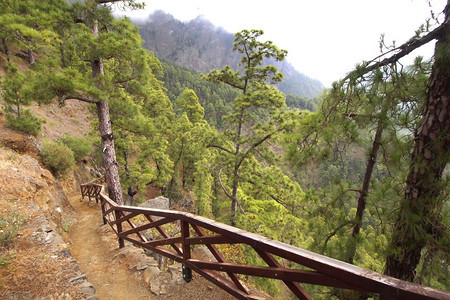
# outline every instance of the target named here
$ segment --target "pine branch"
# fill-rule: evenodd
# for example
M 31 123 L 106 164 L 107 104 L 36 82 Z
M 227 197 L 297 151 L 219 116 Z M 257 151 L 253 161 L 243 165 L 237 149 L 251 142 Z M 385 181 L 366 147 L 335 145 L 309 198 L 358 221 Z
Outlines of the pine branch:
M 283 127 L 282 127 L 268 134 L 252 145 L 247 150 L 243 155 L 239 161 L 237 165 L 238 169 L 242 163 L 250 153 L 251 151 L 273 136 L 274 134 L 283 130 L 285 128 Z
M 242 206 L 239 200 L 237 199 L 235 199 L 235 200 L 239 207 L 241 212 L 242 212 L 243 215 L 246 215 L 245 211 L 244 211 Z
M 334 231 L 327 235 L 323 246 L 322 248 L 322 252 L 324 251 L 329 240 L 332 237 L 337 234 L 338 231 L 344 227 L 348 225 L 352 225 L 353 223 L 353 221 L 349 220 L 339 225 Z
M 246 215 L 245 211 L 244 211 L 242 206 L 239 200 L 234 198 L 227 190 L 223 184 L 221 179 L 221 175 L 222 169 L 219 170 L 218 178 L 219 182 L 221 186 L 221 187 L 227 196 L 228 197 L 237 203 L 243 215 Z
M 362 70 L 357 70 L 349 73 L 342 81 L 343 82 L 350 78 L 354 74 L 358 75 L 358 77 L 364 76 L 366 74 L 379 68 L 396 62 L 403 57 L 407 55 L 416 49 L 439 37 L 440 36 L 445 33 L 445 28 L 449 25 L 447 21 L 441 25 L 430 32 L 426 35 L 420 38 L 412 38 L 406 42 L 395 49 L 388 52 L 388 53 L 399 50 L 397 53 L 374 64 L 370 65 L 375 59 L 368 63 L 368 65 Z
M 221 186 L 221 187 L 227 196 L 228 197 L 231 199 L 233 199 L 233 198 L 229 192 L 227 190 L 223 184 L 221 179 L 221 175 L 222 169 L 220 169 L 218 175 L 218 179 Z
M 93 0 L 98 4 L 102 4 L 111 3 L 124 1 L 122 0 Z
M 287 209 L 288 209 L 287 206 L 287 204 L 277 197 L 273 196 L 275 195 L 269 194 L 270 197 L 275 201 Z
M 101 101 L 93 97 L 81 94 L 75 93 L 76 94 L 64 95 L 62 96 L 59 101 L 60 105 L 64 104 L 65 101 L 69 99 L 73 99 L 78 100 L 83 102 L 92 103 L 100 103 Z
M 224 151 L 230 154 L 234 155 L 235 153 L 224 147 L 217 145 L 207 145 L 207 148 L 216 148 Z

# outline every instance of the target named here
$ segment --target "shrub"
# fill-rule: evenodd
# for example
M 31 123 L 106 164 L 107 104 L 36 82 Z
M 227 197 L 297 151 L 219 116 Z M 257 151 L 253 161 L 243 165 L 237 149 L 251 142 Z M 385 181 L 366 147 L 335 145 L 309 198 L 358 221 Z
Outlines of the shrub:
M 74 155 L 75 160 L 78 162 L 80 161 L 91 153 L 92 149 L 90 142 L 85 139 L 69 136 L 63 137 L 60 141 L 71 149 Z
M 38 136 L 41 131 L 41 125 L 46 121 L 33 116 L 29 110 L 25 110 L 20 117 L 18 116 L 14 116 L 10 114 L 6 114 L 7 126 L 12 129 L 18 131 L 33 135 L 34 136 Z
M 14 211 L 8 213 L 4 213 L 0 214 L 0 248 L 4 247 L 11 243 L 16 236 L 21 227 L 25 221 L 25 217 Z
M 55 173 L 59 173 L 61 174 L 66 172 L 72 168 L 75 164 L 74 154 L 68 146 L 64 144 L 46 140 L 43 144 L 41 151 L 41 156 L 42 154 L 44 164 L 49 168 Z

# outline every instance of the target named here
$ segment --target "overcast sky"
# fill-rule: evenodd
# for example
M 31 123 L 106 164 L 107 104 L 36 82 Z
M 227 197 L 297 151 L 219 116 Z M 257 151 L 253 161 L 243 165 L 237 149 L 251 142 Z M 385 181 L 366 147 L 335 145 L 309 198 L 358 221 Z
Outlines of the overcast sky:
M 264 29 L 264 39 L 273 41 L 279 48 L 288 50 L 287 60 L 299 71 L 311 77 L 319 80 L 328 87 L 332 82 L 345 76 L 358 63 L 364 60 L 369 60 L 379 55 L 379 38 L 384 32 L 386 42 L 392 43 L 394 39 L 398 46 L 412 37 L 415 31 L 431 15 L 428 0 L 279 0 L 275 1 L 263 0 L 230 0 L 224 1 L 202 0 L 145 0 L 147 8 L 143 11 L 135 11 L 128 13 L 129 17 L 144 19 L 155 10 L 162 10 L 182 21 L 188 21 L 202 15 L 216 26 L 221 27 L 233 34 L 243 29 Z M 435 14 L 440 13 L 446 4 L 446 0 L 430 0 Z M 434 43 L 419 52 L 413 52 L 413 56 L 420 55 L 430 56 L 434 48 Z

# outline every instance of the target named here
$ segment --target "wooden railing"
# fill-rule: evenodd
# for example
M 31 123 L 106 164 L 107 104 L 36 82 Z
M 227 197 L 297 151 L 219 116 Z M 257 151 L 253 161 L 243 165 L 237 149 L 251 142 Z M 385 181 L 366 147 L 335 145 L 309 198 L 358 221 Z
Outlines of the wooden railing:
M 276 279 L 282 281 L 299 299 L 313 299 L 300 284 L 311 284 L 378 294 L 381 299 L 450 299 L 450 293 L 403 281 L 286 244 L 199 216 L 184 212 L 117 205 L 103 193 L 103 186 L 97 183 L 82 184 L 82 196 L 95 197 L 101 204 L 104 224 L 108 223 L 119 238 L 119 244 L 122 248 L 125 240 L 143 248 L 153 251 L 183 264 L 183 277 L 188 283 L 191 279 L 191 269 L 232 295 L 239 299 L 255 299 L 241 282 L 238 274 Z M 255 252 L 267 266 L 246 265 L 228 262 L 217 246 L 223 244 L 242 244 Z M 210 251 L 216 261 L 193 259 L 191 255 L 193 246 L 203 245 Z
M 80 187 L 82 195 L 82 199 L 83 201 L 84 197 L 88 197 L 88 202 L 90 203 L 92 199 L 96 200 L 96 203 L 98 203 L 100 198 L 100 194 L 102 190 L 102 184 L 106 182 L 104 177 L 100 177 L 88 183 L 81 184 Z

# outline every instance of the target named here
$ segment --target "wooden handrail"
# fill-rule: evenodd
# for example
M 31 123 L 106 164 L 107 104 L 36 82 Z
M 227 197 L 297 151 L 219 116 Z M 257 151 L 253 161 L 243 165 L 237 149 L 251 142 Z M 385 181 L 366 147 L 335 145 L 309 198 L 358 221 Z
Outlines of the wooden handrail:
M 82 199 L 83 201 L 84 197 L 88 197 L 89 201 L 89 204 L 93 197 L 96 201 L 96 203 L 98 203 L 100 198 L 100 193 L 102 190 L 102 184 L 106 182 L 104 176 L 99 178 L 98 178 L 88 183 L 85 183 L 80 185 L 80 189 L 82 194 Z
M 118 205 L 105 195 L 103 186 L 97 183 L 82 184 L 82 196 L 96 197 L 97 204 L 100 200 L 104 222 L 109 224 L 119 238 L 119 245 L 123 248 L 123 241 L 127 240 L 133 244 L 160 254 L 183 264 L 183 278 L 189 282 L 191 269 L 234 296 L 239 299 L 254 299 L 239 279 L 238 274 L 270 278 L 283 281 L 290 290 L 300 299 L 313 299 L 300 284 L 309 284 L 339 288 L 379 294 L 381 299 L 450 299 L 450 293 L 409 282 L 404 281 L 299 248 L 202 217 L 185 212 Z M 229 263 L 216 246 L 218 244 L 241 244 L 249 246 L 268 266 L 254 266 Z M 191 257 L 191 248 L 195 245 L 205 245 L 215 258 L 215 262 L 197 260 Z M 163 226 L 168 224 L 175 224 L 179 230 L 173 235 L 167 233 Z M 288 267 L 275 257 L 280 258 L 289 265 L 296 264 L 297 268 Z M 149 235 L 150 230 L 154 235 Z M 134 220 L 138 220 L 136 225 Z

